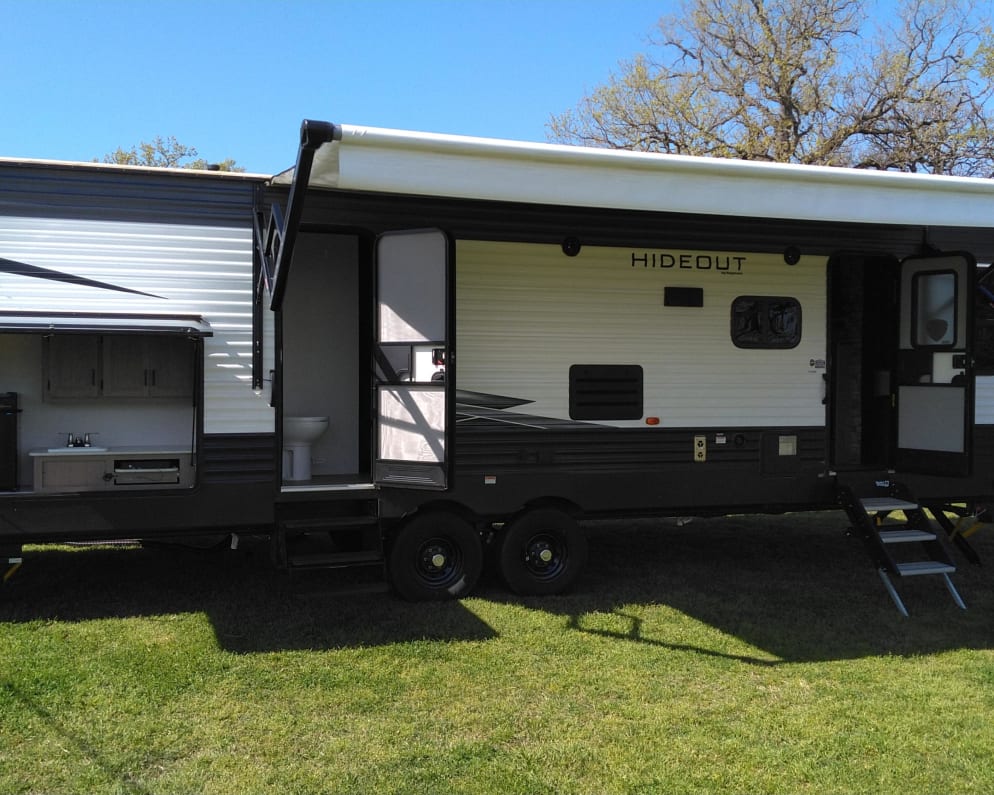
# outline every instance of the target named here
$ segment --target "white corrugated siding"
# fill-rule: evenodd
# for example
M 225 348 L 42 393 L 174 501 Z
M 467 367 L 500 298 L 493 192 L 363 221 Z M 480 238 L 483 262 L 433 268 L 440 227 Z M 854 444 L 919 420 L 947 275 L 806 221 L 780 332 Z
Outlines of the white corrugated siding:
M 562 419 L 569 418 L 569 367 L 573 364 L 639 364 L 644 370 L 644 416 L 660 418 L 660 427 L 737 426 L 821 426 L 825 423 L 823 365 L 826 355 L 825 258 L 805 257 L 795 267 L 787 266 L 778 254 L 745 254 L 741 275 L 716 271 L 632 267 L 632 256 L 646 254 L 643 249 L 584 247 L 578 257 L 569 258 L 555 245 L 458 241 L 456 262 L 458 379 L 460 388 L 535 401 L 512 411 Z M 790 350 L 739 349 L 730 339 L 731 301 L 742 295 L 795 297 L 802 305 L 802 341 Z M 703 288 L 704 308 L 663 307 L 663 289 L 666 285 Z M 611 424 L 643 425 L 643 420 Z M 700 252 L 723 257 L 728 253 Z
M 232 227 L 40 218 L 0 217 L 0 257 L 153 295 L 149 297 L 23 276 L 0 273 L 0 311 L 124 313 L 203 316 L 211 325 L 215 334 L 205 340 L 205 433 L 245 433 L 273 431 L 273 414 L 267 399 L 251 390 L 252 360 L 252 229 Z

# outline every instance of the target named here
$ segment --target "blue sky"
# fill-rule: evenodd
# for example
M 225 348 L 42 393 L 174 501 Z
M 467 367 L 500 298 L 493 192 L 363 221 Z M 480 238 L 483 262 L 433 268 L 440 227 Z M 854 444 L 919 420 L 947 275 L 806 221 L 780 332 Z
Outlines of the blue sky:
M 658 18 L 678 8 L 671 0 L 173 0 L 0 0 L 0 156 L 88 161 L 162 134 L 193 146 L 209 161 L 231 157 L 251 172 L 273 173 L 293 164 L 298 130 L 302 118 L 407 129 L 543 141 L 550 115 L 574 106 L 586 91 L 605 81 L 620 62 L 643 50 Z

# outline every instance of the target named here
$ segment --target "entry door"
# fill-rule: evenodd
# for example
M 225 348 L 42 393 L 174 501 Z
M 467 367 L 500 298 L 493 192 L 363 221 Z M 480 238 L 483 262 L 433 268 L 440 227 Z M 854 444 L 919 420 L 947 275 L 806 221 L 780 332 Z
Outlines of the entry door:
M 896 467 L 902 471 L 952 476 L 968 474 L 970 469 L 970 447 L 973 411 L 974 380 L 971 357 L 972 343 L 971 304 L 975 263 L 968 256 L 956 254 L 906 260 L 901 264 L 900 333 L 896 375 L 897 431 Z
M 450 293 L 451 245 L 446 235 L 438 229 L 390 232 L 376 240 L 376 338 L 374 348 L 376 379 L 375 395 L 376 437 L 375 479 L 378 483 L 409 488 L 446 489 L 448 478 L 453 381 L 450 341 Z

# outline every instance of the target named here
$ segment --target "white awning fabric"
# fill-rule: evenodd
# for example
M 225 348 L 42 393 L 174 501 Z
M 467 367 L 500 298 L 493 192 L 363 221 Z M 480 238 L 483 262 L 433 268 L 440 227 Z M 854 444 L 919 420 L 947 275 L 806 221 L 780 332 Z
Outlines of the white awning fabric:
M 308 187 L 570 206 L 821 221 L 968 227 L 989 227 L 994 216 L 994 180 L 659 154 L 339 125 L 335 140 L 321 145 L 315 153 Z M 273 185 L 290 184 L 293 170 L 274 176 Z

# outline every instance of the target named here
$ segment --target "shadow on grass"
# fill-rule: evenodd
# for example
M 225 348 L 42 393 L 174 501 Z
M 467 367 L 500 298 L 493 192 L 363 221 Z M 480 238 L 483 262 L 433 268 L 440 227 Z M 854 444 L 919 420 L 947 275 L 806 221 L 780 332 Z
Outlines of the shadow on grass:
M 774 658 L 728 655 L 716 650 L 694 649 L 699 653 L 733 657 L 758 664 L 855 658 L 883 654 L 914 655 L 961 648 L 994 649 L 994 529 L 985 530 L 970 540 L 988 566 L 975 566 L 957 557 L 958 572 L 952 577 L 967 605 L 966 612 L 956 607 L 940 577 L 914 577 L 894 582 L 911 615 L 903 619 L 888 596 L 859 539 L 847 535 L 848 521 L 841 512 L 699 519 L 680 527 L 673 522 L 647 521 L 592 523 L 588 528 L 592 554 L 587 577 L 571 596 L 531 602 L 534 607 L 564 614 L 578 631 L 612 634 L 622 640 L 682 649 L 662 636 L 645 634 L 631 606 L 663 604 L 739 639 Z M 616 633 L 584 629 L 584 617 L 597 612 L 619 615 L 624 630 Z
M 958 610 L 938 577 L 919 577 L 896 582 L 912 617 L 903 619 L 892 604 L 859 541 L 846 535 L 845 515 L 833 513 L 699 519 L 681 527 L 670 521 L 632 520 L 588 523 L 591 555 L 586 574 L 572 594 L 539 599 L 511 597 L 489 575 L 475 595 L 491 601 L 513 603 L 566 618 L 570 628 L 620 640 L 731 658 L 759 665 L 852 658 L 884 654 L 911 655 L 963 648 L 994 649 L 994 529 L 984 530 L 972 541 L 988 567 L 977 567 L 961 561 L 954 579 L 969 609 Z M 495 631 L 460 603 L 407 604 L 384 592 L 362 594 L 333 592 L 345 573 L 331 571 L 289 577 L 271 568 L 264 543 L 238 549 L 206 551 L 167 546 L 144 549 L 68 551 L 46 550 L 26 554 L 24 569 L 0 595 L 0 621 L 58 620 L 67 621 L 191 612 L 206 613 L 223 648 L 237 653 L 369 646 L 424 639 L 477 641 L 495 637 Z M 728 654 L 720 649 L 692 648 L 642 626 L 639 607 L 663 604 L 752 646 L 757 654 Z M 595 614 L 611 614 L 622 629 L 615 632 L 587 619 Z
M 266 542 L 249 540 L 239 550 L 221 549 L 202 550 L 176 545 L 155 545 L 139 548 L 43 548 L 25 551 L 23 567 L 0 592 L 0 622 L 21 622 L 37 620 L 79 621 L 202 612 L 210 619 L 220 647 L 238 653 L 372 646 L 416 640 L 485 640 L 495 636 L 493 630 L 457 601 L 418 605 L 401 602 L 386 591 L 378 572 L 359 574 L 337 571 L 319 571 L 287 574 L 272 567 Z

